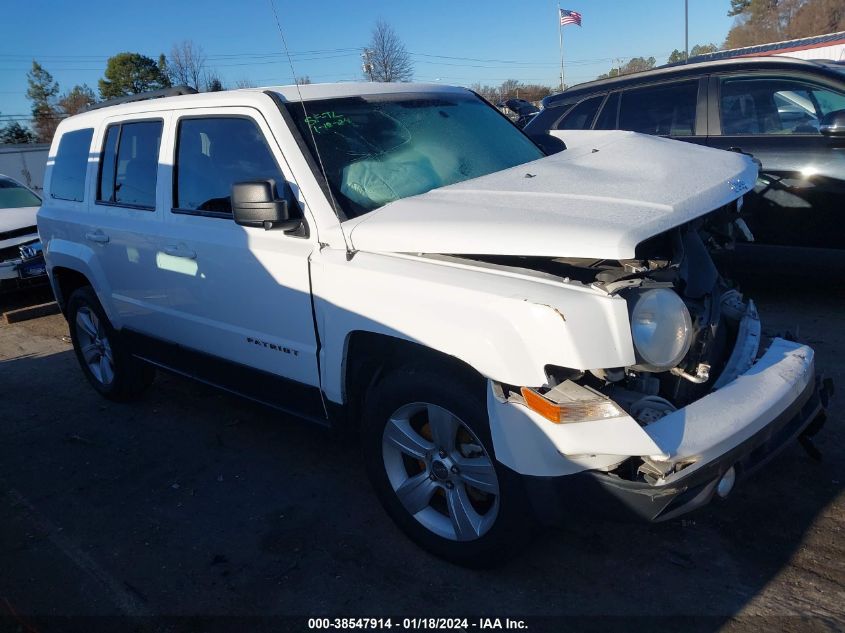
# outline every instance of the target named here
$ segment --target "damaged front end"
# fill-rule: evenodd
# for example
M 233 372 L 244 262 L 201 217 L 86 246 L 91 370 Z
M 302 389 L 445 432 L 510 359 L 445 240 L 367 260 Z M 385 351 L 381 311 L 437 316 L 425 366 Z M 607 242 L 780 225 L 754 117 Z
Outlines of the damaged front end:
M 821 426 L 832 386 L 815 376 L 812 348 L 779 338 L 764 342 L 756 305 L 720 276 L 709 254 L 713 248 L 731 248 L 736 236 L 750 238 L 734 204 L 641 243 L 634 259 L 621 261 L 571 259 L 483 258 L 489 263 L 527 268 L 586 284 L 626 299 L 636 359 L 635 365 L 578 371 L 560 367 L 546 367 L 548 383 L 542 386 L 495 385 L 496 392 L 489 399 L 492 432 L 512 442 L 514 426 L 505 407 L 516 404 L 527 410 L 563 459 L 574 465 L 569 473 L 598 487 L 648 520 L 666 520 L 705 504 L 714 496 L 728 496 L 736 480 L 754 471 L 791 440 L 803 435 L 805 445 Z M 554 477 L 554 472 L 542 465 L 526 473 L 546 500 L 538 504 L 549 510 L 549 495 L 560 485 L 572 487 L 573 477 Z M 524 463 L 526 454 L 504 456 Z M 548 455 L 539 458 L 541 463 L 552 461 Z

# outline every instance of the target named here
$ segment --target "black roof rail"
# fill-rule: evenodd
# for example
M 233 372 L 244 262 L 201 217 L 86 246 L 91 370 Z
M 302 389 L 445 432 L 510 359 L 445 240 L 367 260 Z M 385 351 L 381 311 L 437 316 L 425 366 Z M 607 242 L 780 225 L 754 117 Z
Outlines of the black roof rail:
M 93 104 L 87 107 L 85 111 L 89 111 L 102 108 L 121 104 L 160 98 L 193 94 L 197 94 L 198 90 L 186 85 L 180 85 L 173 87 L 115 98 Z

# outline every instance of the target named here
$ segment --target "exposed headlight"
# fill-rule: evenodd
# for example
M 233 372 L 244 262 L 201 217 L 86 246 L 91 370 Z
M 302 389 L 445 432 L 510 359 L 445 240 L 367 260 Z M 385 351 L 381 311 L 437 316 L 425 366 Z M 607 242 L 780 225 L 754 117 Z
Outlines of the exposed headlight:
M 692 337 L 692 325 L 689 313 L 681 298 L 673 291 L 668 289 L 652 289 L 637 293 L 632 297 L 628 297 L 631 314 L 631 331 L 638 362 L 637 367 L 650 371 L 663 371 L 676 366 L 688 352 Z

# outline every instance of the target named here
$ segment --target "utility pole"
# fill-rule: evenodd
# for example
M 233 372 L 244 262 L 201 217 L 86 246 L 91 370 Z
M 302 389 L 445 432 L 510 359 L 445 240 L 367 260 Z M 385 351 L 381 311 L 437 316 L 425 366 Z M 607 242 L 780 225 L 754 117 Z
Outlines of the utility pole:
M 689 57 L 689 35 L 688 37 L 689 29 L 689 0 L 685 0 L 685 58 L 684 63 L 688 63 Z
M 362 60 L 362 69 L 364 73 L 368 76 L 370 81 L 374 81 L 373 73 L 374 71 L 374 65 L 372 62 L 372 50 L 365 48 L 361 54 Z

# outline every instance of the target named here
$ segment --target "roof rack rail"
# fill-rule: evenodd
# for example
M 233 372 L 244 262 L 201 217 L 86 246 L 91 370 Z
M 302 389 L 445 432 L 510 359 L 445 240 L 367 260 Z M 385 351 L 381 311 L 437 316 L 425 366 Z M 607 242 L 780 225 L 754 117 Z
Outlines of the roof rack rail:
M 198 90 L 186 85 L 180 85 L 173 87 L 120 97 L 92 104 L 86 108 L 86 111 L 127 103 L 152 99 L 193 94 L 197 94 Z

